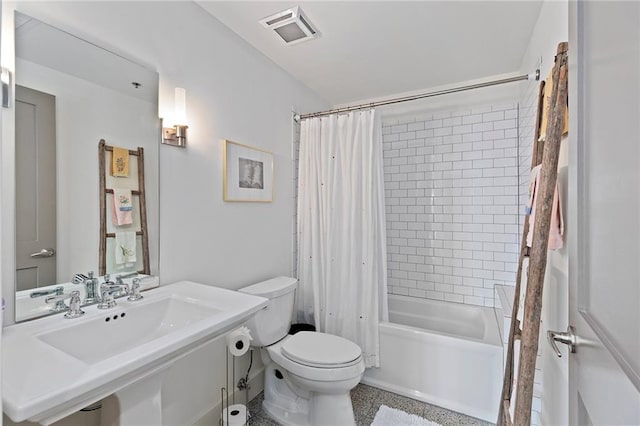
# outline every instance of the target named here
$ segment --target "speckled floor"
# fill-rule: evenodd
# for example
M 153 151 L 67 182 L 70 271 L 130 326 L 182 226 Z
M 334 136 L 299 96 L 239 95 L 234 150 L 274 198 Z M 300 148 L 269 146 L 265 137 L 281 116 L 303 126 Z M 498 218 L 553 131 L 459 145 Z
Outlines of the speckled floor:
M 380 406 L 383 405 L 421 416 L 429 420 L 445 426 L 464 425 L 464 426 L 477 425 L 486 426 L 490 423 L 419 401 L 408 398 L 370 386 L 360 384 L 352 391 L 351 395 L 357 426 L 369 426 L 373 420 Z M 252 416 L 250 424 L 254 426 L 279 426 L 276 422 L 267 417 L 262 408 L 263 394 L 261 393 L 249 403 L 249 409 Z

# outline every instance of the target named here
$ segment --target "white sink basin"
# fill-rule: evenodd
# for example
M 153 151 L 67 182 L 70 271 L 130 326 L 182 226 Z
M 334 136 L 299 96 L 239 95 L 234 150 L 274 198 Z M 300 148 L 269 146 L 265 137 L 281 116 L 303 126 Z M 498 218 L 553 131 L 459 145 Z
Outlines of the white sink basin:
M 215 315 L 224 311 L 214 307 L 205 305 L 192 300 L 185 300 L 175 295 L 171 297 L 153 301 L 144 305 L 139 305 L 127 312 L 119 311 L 112 315 L 110 311 L 105 311 L 104 318 L 94 318 L 88 321 L 76 322 L 67 327 L 37 335 L 38 339 L 86 363 L 95 363 L 112 357 L 124 351 L 137 347 Z
M 125 298 L 117 299 L 118 307 L 99 311 L 96 305 L 84 308 L 87 314 L 77 319 L 64 319 L 60 314 L 5 328 L 3 333 L 2 352 L 2 386 L 3 410 L 16 422 L 27 420 L 48 424 L 76 411 L 115 392 L 119 392 L 169 366 L 181 356 L 239 325 L 267 304 L 267 299 L 224 289 L 188 282 L 180 282 L 143 293 L 144 299 L 131 303 Z

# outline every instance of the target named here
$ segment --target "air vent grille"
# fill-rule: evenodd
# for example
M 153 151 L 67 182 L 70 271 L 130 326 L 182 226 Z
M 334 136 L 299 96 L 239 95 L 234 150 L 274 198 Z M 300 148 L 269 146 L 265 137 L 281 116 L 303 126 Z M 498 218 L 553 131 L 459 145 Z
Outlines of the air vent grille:
M 300 15 L 299 18 L 300 22 L 308 29 L 310 33 L 315 35 L 317 33 L 305 19 L 303 15 Z
M 271 20 L 266 22 L 267 25 L 272 26 L 277 23 L 291 18 L 293 17 L 293 14 L 289 12 L 283 15 Z
M 307 37 L 306 33 L 295 23 L 290 23 L 283 26 L 273 29 L 286 43 L 290 43 L 301 39 Z
M 266 28 L 271 29 L 288 45 L 297 43 L 317 37 L 319 33 L 302 11 L 298 5 L 296 7 L 280 12 L 260 20 L 260 23 Z

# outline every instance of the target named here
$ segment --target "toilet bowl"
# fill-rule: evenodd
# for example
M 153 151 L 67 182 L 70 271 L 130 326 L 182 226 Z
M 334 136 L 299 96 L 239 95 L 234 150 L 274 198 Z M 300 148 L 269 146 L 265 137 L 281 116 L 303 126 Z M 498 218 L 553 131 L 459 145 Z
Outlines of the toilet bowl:
M 345 339 L 324 333 L 302 332 L 288 337 L 262 350 L 267 354 L 267 374 L 271 374 L 273 378 L 265 380 L 265 392 L 264 409 L 271 417 L 285 425 L 347 425 L 355 423 L 349 392 L 360 382 L 364 368 L 360 347 Z M 322 344 L 325 350 L 314 354 L 313 348 Z M 279 382 L 284 382 L 287 386 L 284 390 Z
M 280 277 L 239 290 L 244 292 L 270 298 L 269 306 L 255 315 L 247 324 L 252 333 L 253 345 L 261 347 L 261 354 L 265 369 L 264 411 L 276 421 L 286 426 L 291 425 L 354 425 L 355 421 L 349 391 L 360 382 L 365 369 L 360 346 L 341 337 L 319 332 L 300 332 L 294 335 L 285 334 L 289 328 L 297 279 Z

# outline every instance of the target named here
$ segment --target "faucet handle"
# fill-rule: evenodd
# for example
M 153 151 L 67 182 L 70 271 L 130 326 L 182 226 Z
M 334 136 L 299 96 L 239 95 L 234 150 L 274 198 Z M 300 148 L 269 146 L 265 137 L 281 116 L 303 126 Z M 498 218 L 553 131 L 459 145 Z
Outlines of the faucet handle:
M 58 303 L 59 301 L 63 301 L 70 297 L 70 295 L 69 294 L 59 293 L 56 291 L 55 295 L 49 296 L 45 298 L 45 303 L 49 304 L 52 303 Z
M 127 300 L 132 301 L 137 301 L 142 299 L 143 297 L 140 293 L 140 281 L 142 281 L 138 278 L 134 278 L 131 285 L 129 292 L 130 293 L 127 299 Z
M 114 307 L 117 306 L 114 296 L 111 290 L 107 288 L 101 292 L 101 301 L 97 306 L 98 309 L 109 309 Z
M 34 298 L 52 294 L 58 295 L 58 296 L 63 294 L 64 290 L 63 286 L 58 286 L 54 288 L 46 290 L 37 290 L 30 293 L 30 298 Z
M 89 277 L 81 273 L 78 273 L 74 275 L 72 279 L 72 283 L 77 284 L 83 284 Z
M 64 301 L 72 295 L 61 293 L 56 292 L 56 295 L 45 297 L 45 303 L 47 304 L 56 303 L 50 310 L 50 312 L 62 312 L 67 310 L 67 306 Z
M 81 309 L 81 305 L 80 292 L 77 290 L 71 292 L 71 299 L 69 303 L 69 308 L 68 312 L 64 316 L 65 318 L 70 319 L 76 318 L 80 317 L 86 313 Z

